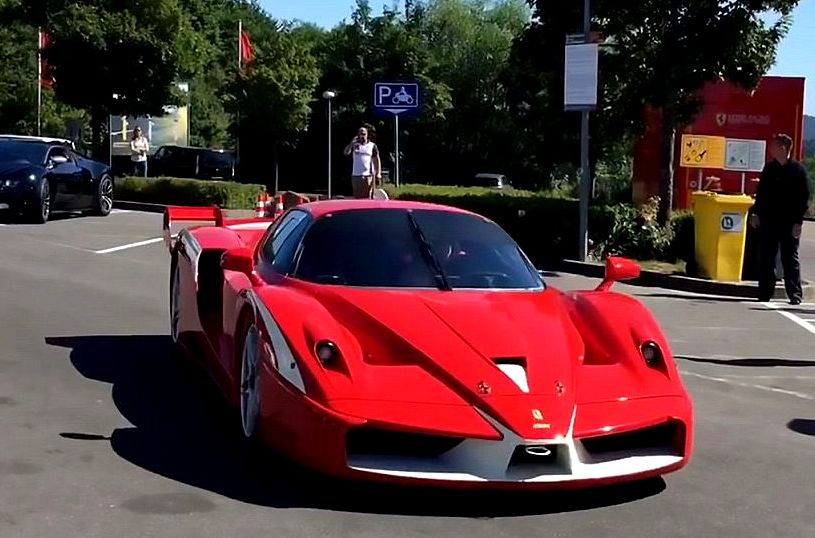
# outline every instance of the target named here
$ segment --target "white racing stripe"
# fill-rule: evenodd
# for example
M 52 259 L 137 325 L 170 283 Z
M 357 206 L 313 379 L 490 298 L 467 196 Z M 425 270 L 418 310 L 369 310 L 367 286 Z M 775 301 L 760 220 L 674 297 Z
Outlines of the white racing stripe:
M 94 251 L 94 253 L 99 254 L 107 254 L 120 251 L 139 247 L 164 241 L 164 237 L 161 237 L 127 244 L 102 250 Z
M 749 388 L 791 396 L 801 399 L 808 400 L 815 400 L 815 396 L 805 393 L 757 384 L 747 383 L 728 378 L 705 375 L 685 370 L 681 370 L 682 375 L 701 379 L 711 381 L 727 384 L 744 388 Z

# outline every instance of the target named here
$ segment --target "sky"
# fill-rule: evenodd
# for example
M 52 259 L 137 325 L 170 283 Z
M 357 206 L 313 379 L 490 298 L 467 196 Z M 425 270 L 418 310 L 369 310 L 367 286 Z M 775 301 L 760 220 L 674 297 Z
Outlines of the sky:
M 777 56 L 777 63 L 769 74 L 781 76 L 802 76 L 807 78 L 805 104 L 805 113 L 815 116 L 815 62 L 809 54 L 815 54 L 815 0 L 800 0 L 799 5 L 794 13 L 793 25 L 789 33 L 780 46 Z M 346 19 L 350 19 L 355 0 L 259 0 L 262 7 L 275 18 L 287 20 L 295 19 L 316 24 L 325 28 L 330 28 Z M 370 3 L 376 15 L 380 13 L 382 5 L 393 5 L 393 0 L 372 0 Z

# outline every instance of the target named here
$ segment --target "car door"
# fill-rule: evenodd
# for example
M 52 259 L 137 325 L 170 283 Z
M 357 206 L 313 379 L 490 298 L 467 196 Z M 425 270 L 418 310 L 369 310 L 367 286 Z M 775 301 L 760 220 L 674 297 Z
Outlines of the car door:
M 77 195 L 77 206 L 83 209 L 91 207 L 96 196 L 98 188 L 98 183 L 94 179 L 93 171 L 91 167 L 92 162 L 86 157 L 78 153 L 74 150 L 69 150 L 69 155 L 75 162 L 79 179 L 79 192 Z
M 49 150 L 47 162 L 46 176 L 51 183 L 55 210 L 74 209 L 81 194 L 81 176 L 75 160 L 69 154 L 69 148 L 62 146 L 54 146 Z

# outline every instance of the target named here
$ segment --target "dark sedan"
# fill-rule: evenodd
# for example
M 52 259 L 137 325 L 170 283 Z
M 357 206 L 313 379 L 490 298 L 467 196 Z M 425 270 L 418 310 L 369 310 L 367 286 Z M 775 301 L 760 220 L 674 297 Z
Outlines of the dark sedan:
M 114 184 L 112 175 L 108 165 L 87 158 L 77 153 L 69 141 L 36 137 L 0 136 L 0 209 L 22 215 L 28 222 L 45 223 L 54 211 L 84 211 L 106 217 L 112 210 Z

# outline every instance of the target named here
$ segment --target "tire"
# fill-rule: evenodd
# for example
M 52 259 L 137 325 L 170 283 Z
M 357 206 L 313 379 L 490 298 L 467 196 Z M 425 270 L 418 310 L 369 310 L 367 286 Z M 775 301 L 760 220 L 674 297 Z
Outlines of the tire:
M 259 378 L 260 372 L 260 335 L 256 326 L 252 322 L 245 333 L 241 356 L 241 362 L 239 392 L 241 427 L 242 426 L 243 437 L 251 441 L 256 441 L 258 437 L 258 427 L 260 414 L 261 398 Z
M 177 254 L 174 254 L 173 258 L 170 285 L 170 327 L 171 337 L 174 344 L 178 344 L 179 334 L 178 328 L 180 317 L 180 301 L 181 297 L 180 280 L 180 267 L 177 258 Z
M 33 205 L 27 210 L 27 220 L 34 224 L 44 224 L 50 219 L 54 198 L 51 187 L 49 180 L 43 179 L 40 184 L 33 200 Z
M 112 177 L 107 174 L 103 174 L 100 179 L 99 183 L 97 187 L 97 192 L 95 196 L 94 205 L 91 211 L 95 216 L 108 216 L 111 212 L 113 206 L 114 188 L 114 183 Z

